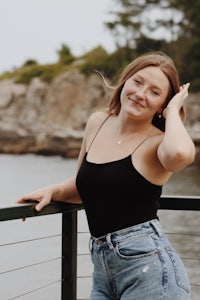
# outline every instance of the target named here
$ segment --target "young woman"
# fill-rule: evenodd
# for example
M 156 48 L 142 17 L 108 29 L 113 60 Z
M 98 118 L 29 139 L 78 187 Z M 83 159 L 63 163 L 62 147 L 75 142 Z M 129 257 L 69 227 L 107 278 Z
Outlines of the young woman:
M 92 114 L 87 123 L 78 162 L 77 175 L 64 182 L 40 189 L 22 197 L 16 202 L 21 203 L 26 201 L 37 200 L 36 211 L 40 210 L 52 200 L 79 203 L 83 202 L 87 217 L 91 235 L 90 246 L 92 260 L 94 265 L 93 282 L 93 287 L 90 300 L 107 300 L 111 299 L 130 300 L 184 300 L 190 298 L 190 287 L 185 269 L 180 258 L 167 239 L 158 220 L 157 213 L 162 187 L 169 179 L 173 173 L 181 170 L 193 162 L 195 154 L 195 147 L 183 124 L 184 115 L 183 104 L 188 95 L 189 83 L 180 86 L 177 71 L 172 60 L 166 54 L 158 52 L 144 55 L 136 59 L 127 66 L 122 73 L 117 85 L 114 89 L 107 109 Z

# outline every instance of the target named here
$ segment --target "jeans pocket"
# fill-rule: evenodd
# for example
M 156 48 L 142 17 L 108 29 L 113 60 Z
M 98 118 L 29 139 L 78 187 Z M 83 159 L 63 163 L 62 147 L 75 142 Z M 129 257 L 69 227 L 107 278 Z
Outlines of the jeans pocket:
M 150 235 L 141 235 L 139 236 L 126 239 L 128 240 L 121 241 L 116 244 L 116 252 L 118 256 L 124 259 L 135 259 L 150 256 L 155 254 L 158 253 L 158 252 L 154 243 Z
M 176 281 L 178 286 L 182 288 L 187 292 L 190 293 L 190 286 L 188 278 L 187 273 L 184 266 L 182 261 L 175 249 L 173 249 L 173 247 L 166 246 L 165 248 L 170 258 L 174 269 Z

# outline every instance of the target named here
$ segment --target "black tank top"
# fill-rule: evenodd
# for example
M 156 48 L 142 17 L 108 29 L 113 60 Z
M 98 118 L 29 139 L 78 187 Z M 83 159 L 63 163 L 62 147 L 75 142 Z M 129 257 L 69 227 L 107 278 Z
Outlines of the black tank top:
M 77 189 L 81 197 L 86 213 L 90 232 L 92 236 L 99 237 L 115 231 L 135 225 L 157 218 L 157 210 L 159 206 L 159 201 L 162 190 L 162 186 L 160 186 L 153 184 L 143 177 L 135 168 L 132 162 L 132 155 L 133 153 L 122 159 L 106 163 L 98 163 L 98 164 L 87 161 L 87 154 L 91 146 L 89 148 L 85 155 L 77 175 L 76 182 Z M 95 136 L 91 144 L 92 144 L 96 136 L 103 124 L 102 124 Z M 133 152 L 135 152 L 142 143 L 139 144 Z

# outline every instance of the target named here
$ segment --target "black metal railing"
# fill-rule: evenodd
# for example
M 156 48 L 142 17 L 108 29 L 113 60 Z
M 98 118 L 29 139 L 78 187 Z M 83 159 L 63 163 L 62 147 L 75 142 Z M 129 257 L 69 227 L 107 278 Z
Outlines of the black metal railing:
M 62 243 L 61 247 L 62 251 L 61 256 L 61 300 L 76 300 L 77 290 L 77 212 L 82 209 L 83 209 L 83 205 L 77 205 L 65 203 L 57 202 L 52 202 L 41 211 L 37 213 L 34 208 L 35 204 L 34 202 L 30 203 L 17 205 L 4 206 L 0 206 L 0 221 L 6 221 L 47 215 L 56 214 L 62 214 Z M 200 211 L 200 196 L 162 196 L 160 203 L 160 209 L 179 210 Z

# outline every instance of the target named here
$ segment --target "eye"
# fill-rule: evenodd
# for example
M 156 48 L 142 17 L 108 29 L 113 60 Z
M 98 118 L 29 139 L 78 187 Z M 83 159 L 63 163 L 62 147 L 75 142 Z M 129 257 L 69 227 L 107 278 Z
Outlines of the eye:
M 133 79 L 136 84 L 139 85 L 141 84 L 141 81 L 139 79 L 135 78 Z
M 157 96 L 161 96 L 160 95 L 159 91 L 155 90 L 152 90 L 152 93 Z

